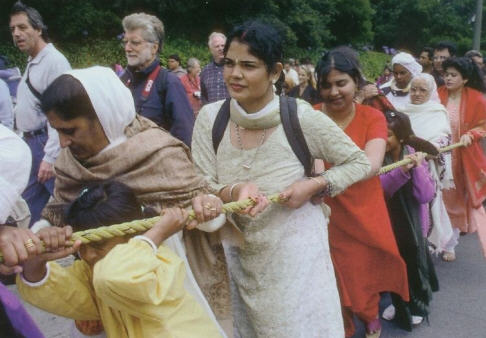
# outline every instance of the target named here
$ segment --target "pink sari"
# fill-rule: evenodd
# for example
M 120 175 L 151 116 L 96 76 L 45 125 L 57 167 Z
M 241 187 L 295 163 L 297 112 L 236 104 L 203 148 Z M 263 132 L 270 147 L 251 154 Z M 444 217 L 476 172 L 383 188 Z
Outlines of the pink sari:
M 474 128 L 483 127 L 472 132 L 475 140 L 472 145 L 452 150 L 452 165 L 455 188 L 443 191 L 444 201 L 453 226 L 463 232 L 477 232 L 483 248 L 483 252 L 486 258 L 486 212 L 482 204 L 486 197 L 486 158 L 478 140 L 486 134 L 484 128 L 486 121 L 486 102 L 481 93 L 473 89 L 465 87 L 462 92 L 460 108 L 454 109 L 448 108 L 452 132 L 452 143 L 458 143 L 462 135 Z M 438 91 L 442 103 L 447 107 L 448 95 L 446 87 L 441 87 Z

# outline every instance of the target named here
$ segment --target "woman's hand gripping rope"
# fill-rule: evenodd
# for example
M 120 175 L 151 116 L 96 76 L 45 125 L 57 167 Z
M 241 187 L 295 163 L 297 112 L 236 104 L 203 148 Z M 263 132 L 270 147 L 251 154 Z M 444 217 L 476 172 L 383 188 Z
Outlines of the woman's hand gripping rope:
M 92 229 L 76 232 L 71 235 L 69 239 L 65 240 L 63 244 L 66 248 L 71 247 L 76 243 L 76 248 L 79 244 L 86 244 L 129 234 L 134 234 L 144 232 L 150 229 L 159 222 L 162 216 L 156 216 L 156 217 L 117 224 L 109 226 L 104 226 Z M 222 212 L 227 213 L 240 213 L 255 205 L 255 201 L 251 198 L 239 201 L 227 203 L 222 206 Z M 52 244 L 46 245 L 45 241 L 40 241 L 38 253 L 45 252 Z M 268 196 L 268 198 L 271 203 L 280 203 L 281 201 L 278 194 Z M 193 209 L 188 212 L 188 223 L 192 220 L 196 220 L 196 215 Z M 0 263 L 4 262 L 2 253 L 0 253 Z

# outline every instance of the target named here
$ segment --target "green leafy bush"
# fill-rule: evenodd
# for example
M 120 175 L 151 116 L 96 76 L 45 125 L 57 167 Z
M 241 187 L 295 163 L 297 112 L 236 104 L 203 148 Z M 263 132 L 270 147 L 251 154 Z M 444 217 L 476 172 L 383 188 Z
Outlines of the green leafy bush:
M 66 43 L 55 44 L 58 49 L 65 55 L 70 62 L 73 68 L 83 68 L 95 65 L 109 66 L 115 63 L 125 65 L 126 61 L 123 49 L 117 39 L 103 40 L 87 40 L 75 43 L 70 42 Z M 167 63 L 167 57 L 172 54 L 178 54 L 184 67 L 189 57 L 197 57 L 203 66 L 210 61 L 210 55 L 207 45 L 203 43 L 197 44 L 187 40 L 181 39 L 172 39 L 168 38 L 161 54 L 161 62 L 165 67 Z M 390 56 L 382 53 L 374 52 L 361 52 L 360 59 L 364 73 L 368 79 L 372 81 L 381 74 L 384 66 L 390 60 Z M 27 57 L 11 44 L 4 44 L 0 46 L 0 54 L 7 56 L 12 64 L 19 67 L 23 71 L 27 61 Z M 306 57 L 310 57 L 315 63 L 318 61 L 322 51 L 318 50 L 308 50 L 292 47 L 285 51 L 286 57 L 291 57 L 299 59 Z
M 385 64 L 391 62 L 391 56 L 383 53 L 370 51 L 366 52 L 360 53 L 360 61 L 364 74 L 369 81 L 373 82 L 380 76 L 383 71 Z

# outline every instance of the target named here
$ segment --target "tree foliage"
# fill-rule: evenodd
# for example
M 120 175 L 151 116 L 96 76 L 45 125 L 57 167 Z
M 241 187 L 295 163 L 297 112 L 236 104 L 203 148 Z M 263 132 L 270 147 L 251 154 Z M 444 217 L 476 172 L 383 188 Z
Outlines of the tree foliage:
M 449 40 L 457 43 L 462 52 L 471 48 L 473 31 L 473 25 L 471 21 L 476 9 L 476 0 L 372 0 L 372 6 L 375 12 L 374 24 L 375 40 L 375 45 L 385 45 L 415 51 L 425 45 L 432 45 L 441 40 Z
M 112 39 L 122 32 L 121 18 L 130 13 L 144 11 L 158 16 L 163 20 L 169 39 L 183 39 L 204 44 L 209 33 L 215 30 L 227 32 L 236 24 L 246 20 L 256 18 L 272 23 L 285 34 L 286 50 L 293 54 L 298 50 L 316 51 L 342 44 L 351 44 L 355 46 L 370 45 L 378 48 L 383 45 L 415 51 L 424 45 L 447 39 L 457 42 L 462 50 L 470 48 L 472 37 L 472 19 L 475 9 L 475 0 L 273 0 L 115 0 L 109 1 L 87 0 L 24 0 L 27 4 L 36 8 L 40 11 L 49 27 L 50 33 L 54 40 L 64 42 L 82 42 L 86 39 Z M 0 0 L 1 16 L 0 29 L 2 41 L 9 41 L 8 12 L 15 0 Z

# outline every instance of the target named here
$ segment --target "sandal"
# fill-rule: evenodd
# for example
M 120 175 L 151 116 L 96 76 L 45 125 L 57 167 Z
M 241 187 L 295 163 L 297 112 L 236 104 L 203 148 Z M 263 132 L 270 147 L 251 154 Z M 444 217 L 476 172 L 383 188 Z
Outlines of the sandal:
M 456 260 L 456 257 L 455 252 L 452 252 L 444 251 L 441 256 L 442 260 L 447 262 L 451 262 Z
M 379 318 L 377 318 L 372 321 L 366 324 L 366 338 L 379 338 L 381 334 L 381 328 L 382 330 L 381 324 Z

